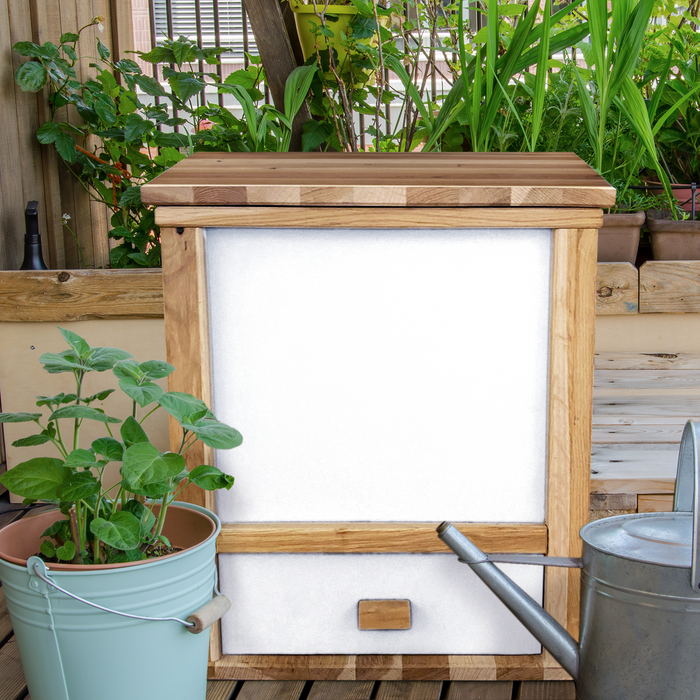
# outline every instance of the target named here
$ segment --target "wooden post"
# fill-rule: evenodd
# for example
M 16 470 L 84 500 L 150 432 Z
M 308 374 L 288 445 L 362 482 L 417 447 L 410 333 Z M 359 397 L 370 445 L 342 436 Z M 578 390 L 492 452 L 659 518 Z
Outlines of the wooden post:
M 279 111 L 284 111 L 284 92 L 286 80 L 292 71 L 297 67 L 297 63 L 280 5 L 278 0 L 243 0 L 244 5 L 254 33 L 257 47 L 262 60 L 275 106 Z M 305 102 L 294 119 L 290 151 L 301 151 L 302 125 L 312 117 Z

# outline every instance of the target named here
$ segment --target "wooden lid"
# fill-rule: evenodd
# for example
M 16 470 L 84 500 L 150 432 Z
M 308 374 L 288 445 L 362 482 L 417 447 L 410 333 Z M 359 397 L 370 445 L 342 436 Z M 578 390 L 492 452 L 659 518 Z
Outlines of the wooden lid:
M 224 205 L 452 207 L 466 206 L 571 207 L 611 207 L 615 201 L 615 189 L 573 153 L 223 153 L 201 152 L 190 156 L 142 187 L 141 194 L 143 203 L 161 205 Z

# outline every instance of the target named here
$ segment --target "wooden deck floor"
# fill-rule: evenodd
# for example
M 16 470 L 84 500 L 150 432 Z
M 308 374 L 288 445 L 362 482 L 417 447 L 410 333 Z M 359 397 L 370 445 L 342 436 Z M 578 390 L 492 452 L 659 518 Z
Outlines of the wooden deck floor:
M 376 682 L 328 681 L 208 681 L 206 700 L 575 700 L 575 690 L 572 682 L 462 682 L 420 681 L 416 682 L 390 681 Z M 21 666 L 3 591 L 0 585 L 0 700 L 24 700 L 30 698 Z M 0 511 L 0 528 L 24 516 L 27 512 L 20 510 Z

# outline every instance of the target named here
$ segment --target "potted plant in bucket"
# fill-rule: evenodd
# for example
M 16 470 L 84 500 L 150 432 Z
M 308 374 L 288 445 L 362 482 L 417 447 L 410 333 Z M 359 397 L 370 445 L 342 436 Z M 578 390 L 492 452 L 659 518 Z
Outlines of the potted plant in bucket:
M 60 328 L 69 349 L 39 357 L 48 373 L 72 373 L 75 382 L 72 393 L 37 397 L 38 413 L 0 413 L 0 423 L 36 423 L 37 432 L 12 443 L 17 446 L 49 445 L 58 454 L 24 461 L 0 477 L 0 482 L 27 502 L 44 501 L 56 504 L 57 509 L 13 523 L 0 532 L 0 574 L 32 700 L 113 700 L 163 697 L 205 700 L 209 634 L 189 634 L 205 627 L 225 609 L 219 597 L 212 600 L 216 580 L 215 541 L 221 525 L 216 515 L 195 505 L 173 503 L 180 490 L 190 483 L 208 490 L 232 487 L 233 479 L 211 465 L 201 465 L 187 472 L 183 455 L 197 440 L 220 450 L 236 447 L 243 441 L 237 430 L 218 421 L 203 402 L 188 394 L 164 391 L 153 381 L 168 376 L 175 368 L 162 361 L 137 362 L 129 353 L 115 348 L 93 347 L 75 333 Z M 111 371 L 119 378 L 119 387 L 132 401 L 131 414 L 123 421 L 90 404 L 104 401 L 114 389 L 83 397 L 83 381 L 87 373 Z M 182 436 L 179 451 L 162 453 L 150 441 L 142 423 L 155 411 L 162 408 L 180 424 Z M 106 435 L 87 446 L 80 446 L 80 426 L 86 419 L 104 423 Z M 119 480 L 110 487 L 104 475 L 109 462 L 120 463 Z M 204 607 L 205 613 L 191 616 Z

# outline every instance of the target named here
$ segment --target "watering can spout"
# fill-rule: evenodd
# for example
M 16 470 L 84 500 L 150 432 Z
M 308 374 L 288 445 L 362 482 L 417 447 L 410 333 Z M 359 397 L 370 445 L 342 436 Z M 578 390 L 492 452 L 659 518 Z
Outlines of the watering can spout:
M 498 597 L 528 630 L 554 657 L 575 680 L 578 676 L 579 664 L 579 648 L 577 643 L 569 633 L 548 613 L 489 560 L 488 556 L 477 547 L 455 527 L 451 523 L 443 522 L 437 529 L 439 538 L 458 555 L 460 561 L 469 565 L 476 574 Z

